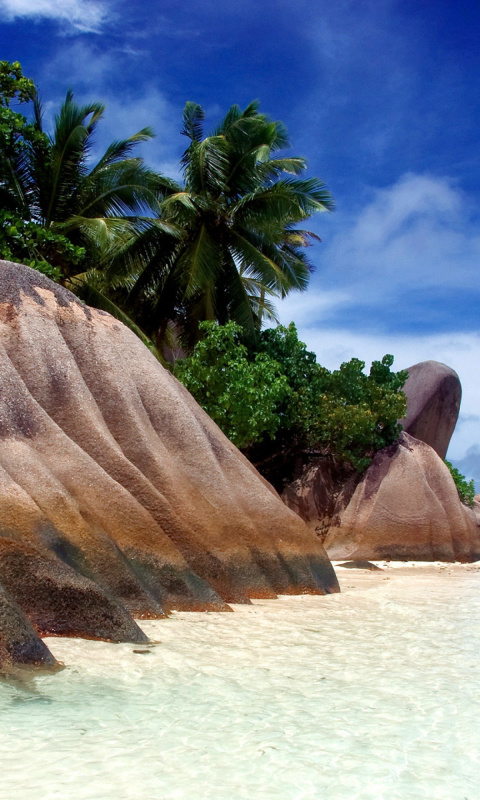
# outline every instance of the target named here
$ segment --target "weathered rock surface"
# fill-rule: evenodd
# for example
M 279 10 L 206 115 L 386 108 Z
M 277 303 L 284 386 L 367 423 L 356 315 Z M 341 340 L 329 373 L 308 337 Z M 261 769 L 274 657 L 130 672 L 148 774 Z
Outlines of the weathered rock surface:
M 431 447 L 402 432 L 399 443 L 379 451 L 357 487 L 347 507 L 340 515 L 338 522 L 330 527 L 323 544 L 332 559 L 372 560 L 393 559 L 468 561 L 480 559 L 480 519 L 475 508 L 471 510 L 461 503 L 449 470 Z
M 284 488 L 281 496 L 284 503 L 306 521 L 323 542 L 331 525 L 339 524 L 341 514 L 347 506 L 354 492 L 360 477 L 356 471 L 339 464 L 329 457 L 319 457 L 308 464 L 298 478 Z
M 353 569 L 361 569 L 369 571 L 383 571 L 381 567 L 371 562 L 363 560 L 352 561 L 344 562 L 338 565 L 339 567 Z
M 470 512 L 476 524 L 480 531 L 480 496 L 476 495 L 474 499 L 473 507 L 471 508 Z
M 109 315 L 84 306 L 69 292 L 27 267 L 0 261 L 0 583 L 41 633 L 73 635 L 140 642 L 146 638 L 131 616 L 160 616 L 172 609 L 229 610 L 228 602 L 248 602 L 250 597 L 272 597 L 279 593 L 338 591 L 337 579 L 320 542 L 265 482 L 167 370 L 163 369 L 135 335 Z
M 461 399 L 461 386 L 459 378 L 456 372 L 445 364 L 431 360 L 418 363 L 408 369 L 409 375 L 404 387 L 404 391 L 407 397 L 407 415 L 405 419 L 400 421 L 404 428 L 405 432 L 431 446 L 441 458 L 445 458 L 450 440 L 454 430 L 458 417 Z
M 25 616 L 18 605 L 0 585 L 0 670 L 8 669 L 12 664 L 52 667 L 57 663 L 46 646 L 39 637 L 32 624 Z

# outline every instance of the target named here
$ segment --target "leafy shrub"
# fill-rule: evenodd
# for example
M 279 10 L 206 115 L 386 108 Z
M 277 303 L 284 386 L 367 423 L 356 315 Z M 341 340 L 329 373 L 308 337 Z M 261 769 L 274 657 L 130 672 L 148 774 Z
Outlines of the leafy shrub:
M 65 261 L 76 265 L 83 261 L 85 254 L 85 249 L 72 243 L 64 236 L 33 222 L 23 220 L 10 211 L 0 210 L 0 258 L 21 263 L 31 267 L 39 271 L 55 281 L 60 281 L 62 274 L 62 270 L 55 262 L 61 263 Z
M 308 351 L 305 344 L 299 341 L 294 323 L 263 331 L 255 343 L 242 341 L 242 329 L 233 322 L 223 326 L 209 322 L 200 324 L 204 338 L 196 346 L 191 356 L 177 363 L 174 372 L 224 432 L 270 480 L 282 474 L 286 477 L 295 455 L 313 447 L 361 471 L 367 467 L 376 451 L 398 439 L 401 427 L 396 420 L 405 416 L 406 400 L 401 388 L 407 377 L 407 372 L 391 372 L 393 357 L 388 355 L 372 364 L 369 376 L 364 373 L 364 362 L 354 358 L 333 372 L 317 364 L 315 354 Z
M 206 333 L 206 337 L 197 344 L 191 357 L 176 363 L 175 374 L 236 446 L 244 448 L 265 437 L 274 438 L 280 423 L 276 409 L 289 391 L 288 382 L 279 364 L 265 354 L 258 353 L 251 357 L 246 347 L 240 343 L 241 327 L 232 322 L 222 327 L 214 323 L 202 322 L 199 329 Z
M 474 506 L 475 488 L 473 479 L 468 482 L 464 475 L 448 461 L 445 459 L 445 464 L 449 469 L 458 492 L 461 502 L 470 507 Z

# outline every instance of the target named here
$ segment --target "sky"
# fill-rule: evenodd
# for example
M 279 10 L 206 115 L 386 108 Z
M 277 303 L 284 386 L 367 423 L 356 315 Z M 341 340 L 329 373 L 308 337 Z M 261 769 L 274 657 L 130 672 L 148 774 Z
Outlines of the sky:
M 480 5 L 472 0 L 336 0 L 168 0 L 0 0 L 0 59 L 21 61 L 25 74 L 36 81 L 44 104 L 46 122 L 51 121 L 69 86 L 79 100 L 102 100 L 107 108 L 97 147 L 151 124 L 157 137 L 143 148 L 146 162 L 173 177 L 179 177 L 178 162 L 186 141 L 179 133 L 183 106 L 188 99 L 203 105 L 211 129 L 233 102 L 243 106 L 258 98 L 262 111 L 288 125 L 292 153 L 308 159 L 309 175 L 323 178 L 335 198 L 336 212 L 317 216 L 308 226 L 323 239 L 309 251 L 314 270 L 307 293 L 292 294 L 277 308 L 282 322 L 296 321 L 300 337 L 330 370 L 353 356 L 368 362 L 392 352 L 398 370 L 428 358 L 444 362 L 457 371 L 463 386 L 462 410 L 447 456 L 480 488 L 480 262 L 480 91 Z

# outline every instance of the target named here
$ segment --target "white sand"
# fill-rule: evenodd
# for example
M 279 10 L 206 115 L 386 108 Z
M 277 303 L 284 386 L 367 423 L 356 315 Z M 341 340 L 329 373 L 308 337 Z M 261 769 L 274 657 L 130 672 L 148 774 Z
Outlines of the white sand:
M 36 678 L 24 686 L 0 683 L 0 800 L 277 800 L 477 800 L 480 796 L 480 565 L 381 563 L 382 572 L 337 568 L 343 593 L 324 597 L 298 596 L 234 607 L 235 613 L 177 613 L 167 620 L 141 623 L 150 637 L 161 643 L 145 647 L 49 638 L 46 643 L 68 667 L 61 673 Z

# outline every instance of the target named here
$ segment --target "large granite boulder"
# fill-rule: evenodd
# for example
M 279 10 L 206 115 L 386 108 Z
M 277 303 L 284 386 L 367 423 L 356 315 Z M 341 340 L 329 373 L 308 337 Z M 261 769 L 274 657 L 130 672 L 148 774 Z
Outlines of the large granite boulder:
M 349 503 L 329 529 L 324 539 L 324 545 L 331 559 L 371 560 L 396 559 L 458 561 L 471 561 L 480 559 L 480 518 L 477 508 L 470 509 L 460 502 L 455 485 L 447 467 L 431 447 L 402 432 L 399 442 L 378 452 L 369 468 L 358 484 Z
M 131 617 L 160 617 L 171 609 L 229 610 L 228 602 L 249 602 L 250 597 L 273 597 L 278 593 L 338 591 L 338 582 L 320 541 L 280 499 L 170 373 L 163 368 L 132 332 L 106 313 L 86 307 L 70 293 L 30 268 L 0 261 L 0 583 L 41 634 L 71 635 L 138 642 L 146 638 Z
M 450 440 L 458 418 L 462 393 L 460 381 L 456 372 L 445 364 L 432 360 L 417 363 L 408 369 L 409 376 L 403 389 L 407 398 L 407 414 L 405 420 L 400 420 L 404 429 L 407 433 L 431 446 L 441 458 L 445 458 Z

